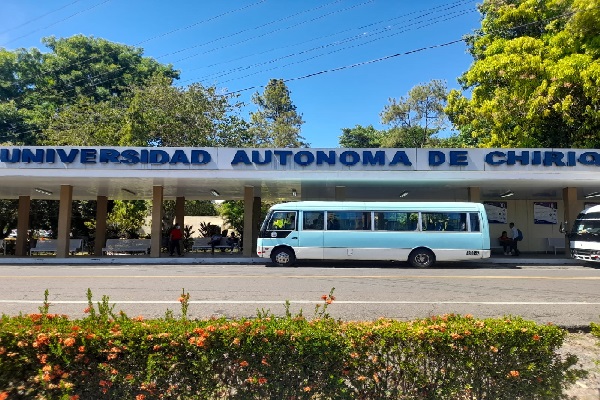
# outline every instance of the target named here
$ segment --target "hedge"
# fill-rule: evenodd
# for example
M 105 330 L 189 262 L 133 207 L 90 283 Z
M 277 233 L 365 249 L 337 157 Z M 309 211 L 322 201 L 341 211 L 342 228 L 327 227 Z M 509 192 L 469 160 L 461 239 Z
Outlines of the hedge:
M 371 321 L 339 321 L 330 317 L 326 307 L 334 301 L 332 293 L 323 296 L 323 305 L 317 306 L 313 318 L 290 314 L 287 302 L 285 316 L 276 316 L 269 312 L 259 311 L 254 319 L 231 319 L 189 320 L 186 315 L 190 295 L 184 292 L 181 297 L 182 315 L 176 319 L 169 310 L 164 318 L 148 320 L 114 312 L 106 297 L 94 306 L 88 289 L 87 318 L 72 320 L 66 316 L 49 313 L 48 292 L 39 313 L 15 316 L 3 315 L 0 321 L 0 399 L 241 399 L 561 399 L 564 389 L 586 372 L 574 368 L 578 359 L 572 355 L 561 357 L 558 353 L 567 332 L 553 325 L 542 325 L 516 317 L 486 319 L 450 314 L 409 321 L 382 319 Z

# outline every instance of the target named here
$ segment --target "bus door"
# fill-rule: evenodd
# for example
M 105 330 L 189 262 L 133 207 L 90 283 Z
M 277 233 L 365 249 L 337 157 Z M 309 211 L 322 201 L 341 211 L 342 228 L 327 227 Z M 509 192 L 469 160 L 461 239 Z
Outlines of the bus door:
M 323 251 L 325 222 L 324 211 L 303 211 L 301 232 L 298 245 L 296 252 L 298 258 L 322 260 L 324 252 Z

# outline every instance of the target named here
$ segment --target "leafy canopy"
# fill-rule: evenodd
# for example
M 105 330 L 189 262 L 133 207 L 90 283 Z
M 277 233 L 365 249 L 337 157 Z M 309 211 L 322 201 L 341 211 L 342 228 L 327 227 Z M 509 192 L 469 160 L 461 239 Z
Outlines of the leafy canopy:
M 600 143 L 600 61 L 600 0 L 485 0 L 479 7 L 483 17 L 480 29 L 466 39 L 475 62 L 459 79 L 465 91 L 471 91 L 471 99 L 455 89 L 449 93 L 447 110 L 451 122 L 464 134 L 474 137 L 480 147 L 598 147 Z

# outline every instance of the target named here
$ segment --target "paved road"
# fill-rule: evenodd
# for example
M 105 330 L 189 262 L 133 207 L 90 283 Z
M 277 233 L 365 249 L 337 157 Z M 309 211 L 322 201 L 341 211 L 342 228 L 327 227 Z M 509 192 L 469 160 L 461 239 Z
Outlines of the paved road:
M 283 314 L 285 300 L 291 301 L 291 312 L 298 313 L 301 309 L 305 316 L 313 316 L 316 304 L 322 304 L 320 297 L 334 288 L 335 301 L 327 310 L 334 317 L 349 320 L 370 320 L 382 317 L 409 319 L 446 313 L 470 313 L 478 317 L 496 317 L 506 315 L 520 315 L 537 322 L 573 326 L 587 325 L 591 322 L 600 322 L 600 269 L 581 266 L 534 266 L 462 267 L 457 264 L 441 265 L 434 269 L 420 270 L 380 263 L 373 267 L 369 264 L 345 265 L 302 264 L 297 268 L 280 268 L 258 265 L 88 265 L 64 266 L 42 265 L 35 266 L 0 265 L 0 313 L 11 314 L 36 312 L 43 301 L 44 289 L 50 290 L 51 311 L 80 318 L 87 303 L 86 292 L 90 287 L 97 302 L 106 294 L 117 310 L 124 310 L 129 316 L 160 317 L 169 309 L 180 316 L 180 306 L 177 300 L 183 287 L 191 295 L 189 313 L 191 318 L 204 318 L 212 316 L 251 317 L 259 310 L 269 310 L 276 314 Z

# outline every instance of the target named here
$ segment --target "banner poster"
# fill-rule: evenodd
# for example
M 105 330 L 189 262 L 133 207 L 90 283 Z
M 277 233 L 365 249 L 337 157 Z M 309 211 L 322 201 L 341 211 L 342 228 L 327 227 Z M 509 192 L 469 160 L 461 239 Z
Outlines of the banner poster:
M 557 224 L 557 202 L 534 202 L 534 224 Z
M 489 223 L 500 224 L 507 224 L 507 202 L 484 202 L 484 207 L 486 211 Z

